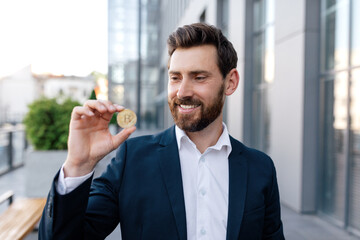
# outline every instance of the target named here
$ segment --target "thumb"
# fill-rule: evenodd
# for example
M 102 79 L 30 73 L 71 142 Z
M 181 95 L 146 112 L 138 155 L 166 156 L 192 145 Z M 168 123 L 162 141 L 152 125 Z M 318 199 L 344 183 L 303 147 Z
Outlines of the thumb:
M 135 126 L 131 126 L 133 127 L 123 129 L 122 131 L 117 134 L 113 136 L 114 149 L 116 148 L 126 140 L 136 129 L 136 127 Z

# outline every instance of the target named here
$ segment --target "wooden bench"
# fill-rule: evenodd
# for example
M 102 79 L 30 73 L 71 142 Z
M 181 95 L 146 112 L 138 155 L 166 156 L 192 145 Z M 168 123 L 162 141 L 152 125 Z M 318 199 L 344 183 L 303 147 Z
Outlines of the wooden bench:
M 46 202 L 46 198 L 20 198 L 13 201 L 13 193 L 10 191 L 0 196 L 0 204 L 8 199 L 10 204 L 3 214 L 0 215 L 0 240 L 15 240 L 22 239 L 33 230 L 35 226 L 39 221 L 41 217 L 42 213 L 44 207 Z

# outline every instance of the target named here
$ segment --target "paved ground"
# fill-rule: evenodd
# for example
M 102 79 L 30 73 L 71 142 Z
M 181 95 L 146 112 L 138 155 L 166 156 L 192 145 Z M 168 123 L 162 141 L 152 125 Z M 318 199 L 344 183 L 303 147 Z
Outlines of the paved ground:
M 312 215 L 302 215 L 297 213 L 286 206 L 282 206 L 282 217 L 286 239 L 295 240 L 359 240 L 360 238 L 350 235 L 342 229 L 336 227 L 316 216 Z M 25 192 L 25 173 L 24 166 L 0 177 L 0 194 L 11 188 L 15 193 L 15 198 L 26 196 Z M 106 158 L 99 165 L 95 175 L 100 174 L 110 160 L 110 158 Z M 106 239 L 110 240 L 120 239 L 120 232 L 117 228 L 114 233 Z M 33 240 L 37 239 L 37 233 L 33 232 L 25 240 Z M 0 214 L 6 209 L 7 205 L 2 203 L 0 206 Z

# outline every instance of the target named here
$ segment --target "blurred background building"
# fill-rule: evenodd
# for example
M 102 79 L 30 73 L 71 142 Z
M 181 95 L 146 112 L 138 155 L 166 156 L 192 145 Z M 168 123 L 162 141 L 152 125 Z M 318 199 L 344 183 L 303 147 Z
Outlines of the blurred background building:
M 276 0 L 248 0 L 244 1 L 230 0 L 147 0 L 131 1 L 109 0 L 109 65 L 110 99 L 136 110 L 141 119 L 140 128 L 153 128 L 162 129 L 173 125 L 167 104 L 167 55 L 166 42 L 167 36 L 179 26 L 196 22 L 205 22 L 220 27 L 236 48 L 239 58 L 238 67 L 241 81 L 237 92 L 227 100 L 224 118 L 232 135 L 250 146 L 264 151 L 270 155 L 276 164 L 282 203 L 301 213 L 313 213 L 355 234 L 360 235 L 360 32 L 356 30 L 360 24 L 360 2 L 355 0 L 300 0 L 296 1 Z
M 108 19 L 109 37 L 108 41 L 109 55 L 108 61 L 109 65 L 108 73 L 109 79 L 109 99 L 116 103 L 123 105 L 137 112 L 138 117 L 137 128 L 155 129 L 162 128 L 163 111 L 158 111 L 156 96 L 163 90 L 159 86 L 159 45 L 160 41 L 159 36 L 160 28 L 159 7 L 160 1 L 156 0 L 136 1 L 110 0 L 108 3 Z
M 69 97 L 82 103 L 88 99 L 96 84 L 94 76 L 90 74 L 84 77 L 73 76 L 55 75 L 48 73 L 44 73 L 40 74 L 32 72 L 30 64 L 11 75 L 0 78 L 0 126 L 5 123 L 20 124 L 28 110 L 28 104 L 29 104 L 40 97 L 54 98 Z

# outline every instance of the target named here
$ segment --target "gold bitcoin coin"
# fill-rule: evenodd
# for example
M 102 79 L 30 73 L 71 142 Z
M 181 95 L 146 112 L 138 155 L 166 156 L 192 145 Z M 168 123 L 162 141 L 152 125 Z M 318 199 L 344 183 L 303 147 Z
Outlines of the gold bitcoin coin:
M 117 121 L 118 125 L 122 128 L 128 128 L 136 124 L 137 118 L 136 114 L 132 111 L 128 109 L 124 109 L 124 110 L 118 113 L 117 117 Z

